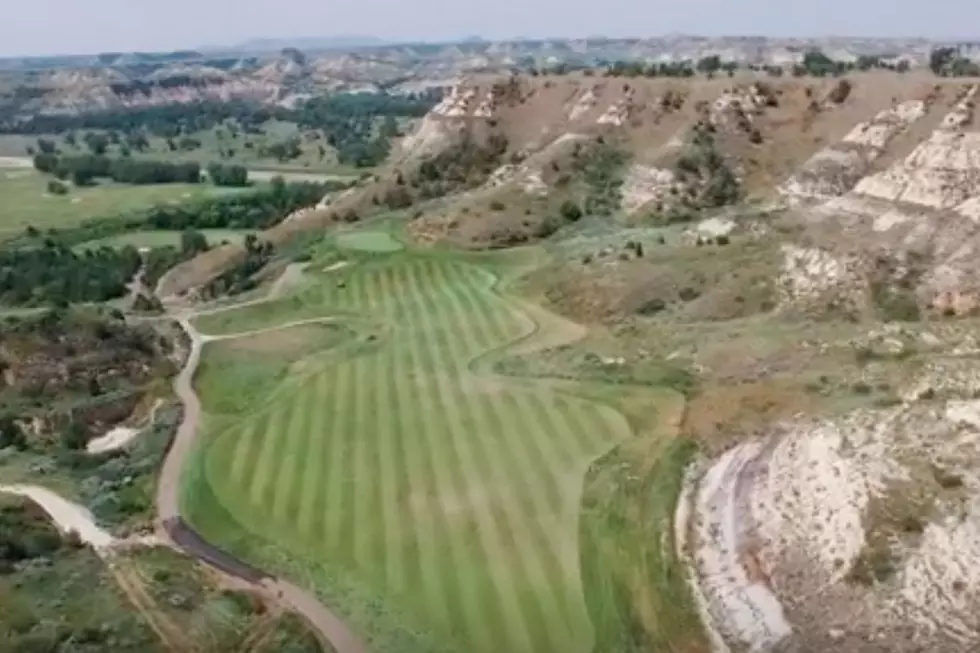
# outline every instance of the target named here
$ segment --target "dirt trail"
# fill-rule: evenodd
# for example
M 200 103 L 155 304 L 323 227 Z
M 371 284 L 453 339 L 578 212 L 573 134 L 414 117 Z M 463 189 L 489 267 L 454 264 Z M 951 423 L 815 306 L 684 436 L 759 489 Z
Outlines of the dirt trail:
M 59 530 L 64 533 L 75 532 L 81 541 L 91 546 L 98 554 L 104 556 L 119 542 L 107 531 L 98 526 L 92 513 L 84 507 L 67 500 L 56 493 L 43 487 L 30 485 L 0 485 L 0 492 L 29 498 L 39 506 L 48 514 Z
M 184 367 L 175 380 L 174 389 L 184 406 L 184 415 L 161 471 L 157 497 L 158 514 L 161 524 L 180 524 L 187 528 L 179 514 L 179 481 L 184 461 L 193 448 L 201 413 L 200 401 L 193 387 L 193 379 L 206 339 L 195 329 L 189 320 L 196 315 L 186 315 L 177 320 L 190 339 L 191 348 Z M 239 582 L 245 580 L 250 588 L 279 601 L 287 608 L 302 616 L 339 653 L 367 653 L 367 647 L 339 617 L 322 605 L 314 595 L 284 580 L 270 577 L 257 582 L 251 578 L 236 577 L 226 569 L 220 569 L 222 574 Z M 227 553 L 205 543 L 202 538 L 193 543 L 174 544 L 190 555 L 214 567 L 213 561 L 217 558 L 231 558 Z M 220 336 L 211 339 L 225 339 L 250 335 L 315 321 L 327 321 L 333 318 L 316 318 L 245 333 Z M 168 528 L 160 528 L 161 533 L 168 534 Z
M 191 653 L 197 649 L 193 641 L 189 639 L 182 629 L 164 614 L 157 606 L 156 602 L 148 592 L 145 586 L 145 581 L 136 567 L 130 561 L 121 561 L 117 559 L 109 563 L 109 569 L 121 591 L 140 614 L 168 650 L 177 653 Z
M 124 447 L 146 429 L 154 424 L 156 413 L 160 406 L 164 403 L 162 399 L 157 399 L 152 407 L 147 424 L 138 428 L 119 426 L 112 429 L 103 435 L 88 442 L 85 449 L 89 453 L 96 454 L 110 452 Z

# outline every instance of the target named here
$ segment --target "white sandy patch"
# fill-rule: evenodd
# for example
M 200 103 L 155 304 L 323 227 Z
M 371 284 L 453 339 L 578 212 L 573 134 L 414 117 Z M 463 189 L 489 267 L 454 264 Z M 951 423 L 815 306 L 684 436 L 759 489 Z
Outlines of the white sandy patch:
M 735 229 L 736 224 L 733 220 L 719 217 L 714 217 L 701 221 L 697 226 L 697 231 L 701 234 L 714 238 L 721 236 L 725 236 L 731 233 Z
M 95 548 L 97 552 L 105 552 L 116 542 L 115 538 L 107 531 L 98 526 L 92 513 L 84 507 L 69 501 L 43 487 L 27 485 L 0 486 L 0 492 L 29 498 L 41 507 L 63 533 L 77 533 L 81 541 Z
M 115 427 L 104 435 L 89 441 L 86 448 L 87 452 L 93 454 L 103 453 L 115 450 L 123 447 L 136 437 L 141 431 L 141 429 L 126 427 Z
M 154 404 L 151 410 L 147 425 L 142 428 L 135 428 L 120 426 L 115 427 L 103 435 L 88 442 L 86 449 L 88 453 L 95 454 L 104 453 L 125 447 L 130 442 L 144 430 L 154 423 L 156 412 L 163 403 L 162 399 L 157 399 Z
M 338 261 L 322 269 L 325 272 L 333 272 L 344 268 L 350 265 L 350 261 Z

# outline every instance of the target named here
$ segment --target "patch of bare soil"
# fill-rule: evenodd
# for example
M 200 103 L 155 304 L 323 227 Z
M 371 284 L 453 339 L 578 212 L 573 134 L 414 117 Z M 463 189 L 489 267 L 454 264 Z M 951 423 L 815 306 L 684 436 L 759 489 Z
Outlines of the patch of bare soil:
M 780 379 L 736 384 L 713 385 L 700 389 L 696 396 L 689 401 L 685 412 L 682 432 L 698 441 L 706 453 L 723 451 L 734 443 L 763 432 L 773 424 L 803 414 L 813 414 L 819 409 L 819 401 L 798 382 Z

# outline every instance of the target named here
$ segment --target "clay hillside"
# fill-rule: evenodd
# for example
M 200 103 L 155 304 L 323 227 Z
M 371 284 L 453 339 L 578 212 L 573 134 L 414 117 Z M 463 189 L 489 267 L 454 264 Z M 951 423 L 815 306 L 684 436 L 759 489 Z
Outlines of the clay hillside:
M 723 232 L 734 214 L 782 211 L 781 228 L 795 233 L 782 247 L 785 298 L 823 301 L 840 288 L 859 294 L 873 275 L 896 274 L 915 293 L 915 301 L 945 311 L 969 311 L 974 305 L 972 241 L 980 204 L 980 179 L 976 175 L 978 139 L 973 126 L 975 85 L 969 80 L 940 79 L 924 74 L 867 73 L 840 78 L 629 79 L 593 76 L 478 78 L 463 80 L 402 142 L 385 167 L 355 187 L 289 219 L 262 236 L 277 244 L 302 231 L 318 230 L 333 222 L 357 222 L 382 212 L 401 211 L 412 223 L 409 230 L 420 242 L 445 241 L 472 248 L 494 248 L 543 239 L 582 216 L 603 216 L 619 225 L 683 224 L 717 211 Z M 161 284 L 164 295 L 181 294 L 206 283 L 245 254 L 234 246 L 217 249 L 173 270 Z M 740 227 L 765 228 L 758 221 L 742 220 Z

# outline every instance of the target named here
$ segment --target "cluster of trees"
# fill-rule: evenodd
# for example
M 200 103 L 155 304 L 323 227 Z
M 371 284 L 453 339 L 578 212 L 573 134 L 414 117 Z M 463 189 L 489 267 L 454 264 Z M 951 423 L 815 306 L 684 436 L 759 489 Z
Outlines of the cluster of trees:
M 934 74 L 944 77 L 973 77 L 980 76 L 980 65 L 969 59 L 959 56 L 957 50 L 951 47 L 936 48 L 930 53 L 929 66 Z
M 620 209 L 622 198 L 623 173 L 627 162 L 627 156 L 625 152 L 603 141 L 599 141 L 580 156 L 576 156 L 577 164 L 581 169 L 586 191 L 583 209 L 585 214 L 599 216 L 610 216 Z
M 245 257 L 234 266 L 219 276 L 208 285 L 205 292 L 212 297 L 240 294 L 254 288 L 256 284 L 254 277 L 272 258 L 275 254 L 274 245 L 270 242 L 260 240 L 253 234 L 248 234 L 245 239 L 244 243 L 246 251 Z
M 301 141 L 299 137 L 294 137 L 263 146 L 259 150 L 260 156 L 274 158 L 281 162 L 286 162 L 300 157 L 303 153 L 301 145 Z
M 200 165 L 194 162 L 182 163 L 175 163 L 147 160 L 136 160 L 129 158 L 112 158 L 102 155 L 59 156 L 55 154 L 40 153 L 34 156 L 34 167 L 40 172 L 53 174 L 61 180 L 71 179 L 75 185 L 82 186 L 89 185 L 99 178 L 107 178 L 116 182 L 137 185 L 175 183 L 198 183 L 200 179 Z
M 140 134 L 147 133 L 163 138 L 176 138 L 181 135 L 208 130 L 227 121 L 233 121 L 244 126 L 257 126 L 275 118 L 288 120 L 291 112 L 285 108 L 264 106 L 259 104 L 236 100 L 227 102 L 215 101 L 206 101 L 183 104 L 172 104 L 144 107 L 128 107 L 76 114 L 59 114 L 55 115 L 37 114 L 25 120 L 0 125 L 0 133 L 39 134 L 61 134 L 74 131 L 91 130 Z
M 187 75 L 173 75 L 149 82 L 140 80 L 134 80 L 123 82 L 115 82 L 110 84 L 110 88 L 115 95 L 127 96 L 140 95 L 149 96 L 155 89 L 166 89 L 186 87 L 201 88 L 208 86 L 220 85 L 224 83 L 224 78 L 217 76 L 194 77 Z
M 244 187 L 249 185 L 248 172 L 244 166 L 236 165 L 229 165 L 218 163 L 212 163 L 207 166 L 207 174 L 210 181 L 216 186 L 239 187 Z
M 696 61 L 688 60 L 654 63 L 646 63 L 639 61 L 616 61 L 604 65 L 604 75 L 610 77 L 691 77 L 700 74 L 711 77 L 724 73 L 731 77 L 740 69 L 763 72 L 771 76 L 779 77 L 789 73 L 796 77 L 811 76 L 821 77 L 830 76 L 837 76 L 857 70 L 885 69 L 903 73 L 910 69 L 909 61 L 901 60 L 894 63 L 881 57 L 864 55 L 859 57 L 854 61 L 839 61 L 832 59 L 820 50 L 812 50 L 804 54 L 801 62 L 790 67 L 788 71 L 780 65 L 745 65 L 735 61 L 723 60 L 717 55 L 706 56 Z
M 284 183 L 280 180 L 255 191 L 221 197 L 216 197 L 182 205 L 161 205 L 149 210 L 144 217 L 143 226 L 155 229 L 183 231 L 188 228 L 199 229 L 266 229 L 276 224 L 298 209 L 314 205 L 328 192 L 346 186 L 338 183 L 319 184 L 315 183 Z
M 134 247 L 115 249 L 106 247 L 78 252 L 48 237 L 38 246 L 0 249 L 0 304 L 36 306 L 46 304 L 65 305 L 71 302 L 102 302 L 121 296 L 126 292 L 126 285 L 140 267 L 142 258 Z
M 310 99 L 296 110 L 294 119 L 300 126 L 323 131 L 329 144 L 336 149 L 339 162 L 360 167 L 370 167 L 380 164 L 387 157 L 390 150 L 390 140 L 399 134 L 397 119 L 401 117 L 415 118 L 424 116 L 440 99 L 439 92 L 428 92 L 422 94 L 403 96 L 383 94 L 353 94 L 333 95 Z

